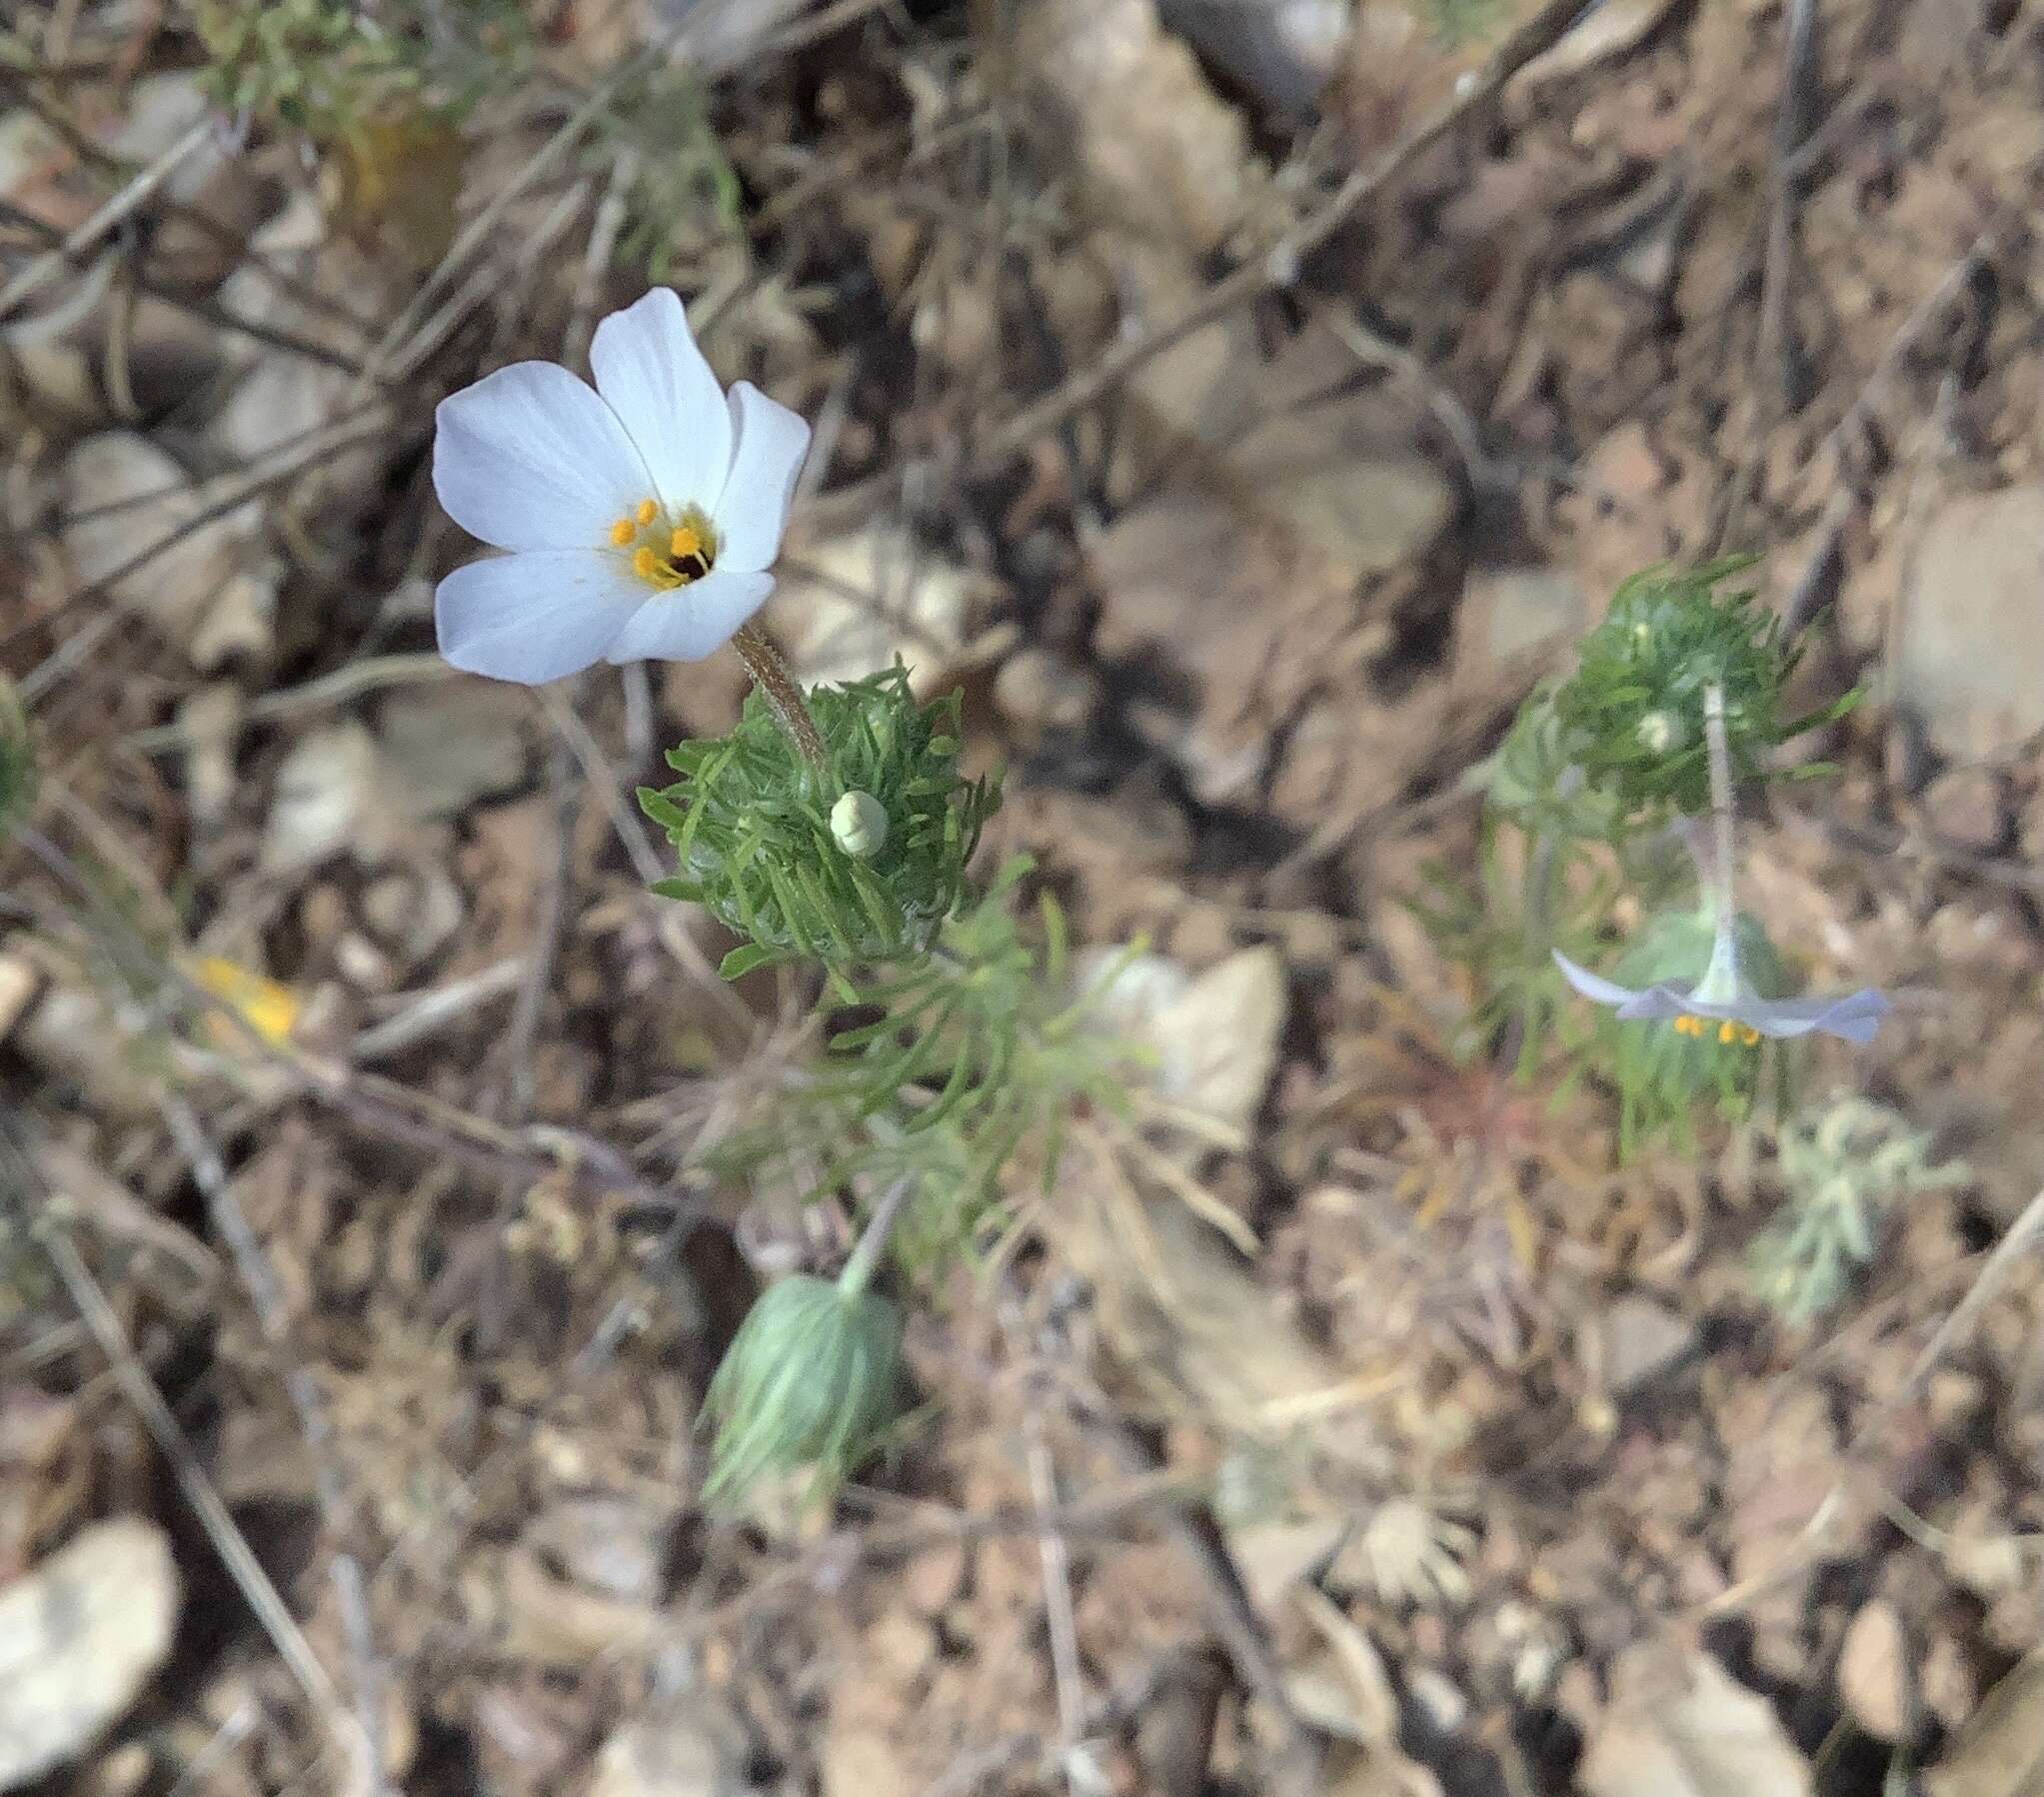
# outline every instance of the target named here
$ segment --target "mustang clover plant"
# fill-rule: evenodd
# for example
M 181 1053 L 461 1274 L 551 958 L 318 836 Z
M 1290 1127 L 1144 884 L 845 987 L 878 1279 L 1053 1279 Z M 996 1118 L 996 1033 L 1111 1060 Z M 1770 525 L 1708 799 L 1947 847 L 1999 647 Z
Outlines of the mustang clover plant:
M 1732 800 L 1724 690 L 1712 681 L 1702 693 L 1703 730 L 1715 843 L 1711 854 L 1697 856 L 1712 900 L 1713 936 L 1709 960 L 1694 980 L 1664 980 L 1636 989 L 1587 971 L 1555 948 L 1553 957 L 1568 980 L 1582 995 L 1612 1007 L 1619 1019 L 1670 1021 L 1677 1032 L 1700 1036 L 1714 1031 L 1719 1043 L 1753 1046 L 1763 1037 L 1786 1038 L 1821 1031 L 1861 1045 L 1869 1040 L 1892 1005 L 1882 993 L 1869 989 L 1828 997 L 1778 998 L 1763 996 L 1743 970 L 1733 894 Z
M 822 965 L 832 1006 L 850 1002 L 873 1019 L 830 1031 L 826 1067 L 779 1100 L 782 1112 L 711 1147 L 719 1171 L 810 1178 L 809 1196 L 842 1200 L 867 1219 L 858 1246 L 836 1282 L 801 1274 L 770 1287 L 736 1335 L 705 1400 L 714 1435 L 711 1499 L 739 1498 L 760 1476 L 809 1468 L 814 1492 L 828 1493 L 875 1453 L 895 1427 L 900 1391 L 900 1311 L 872 1286 L 886 1256 L 906 1274 L 967 1246 L 983 1225 L 1000 1170 L 1032 1132 L 1051 1131 L 1074 1094 L 1111 1103 L 1106 1058 L 1074 1049 L 1067 1002 L 1042 999 L 1055 980 L 1018 940 L 1003 882 L 976 896 L 967 871 L 1000 783 L 961 772 L 959 697 L 919 702 L 903 665 L 805 693 L 751 619 L 765 600 L 811 432 L 802 418 L 741 381 L 726 395 L 694 342 L 679 297 L 659 288 L 598 326 L 591 348 L 594 388 L 560 366 L 528 361 L 495 372 L 438 407 L 433 484 L 451 518 L 501 553 L 454 570 L 437 589 L 436 622 L 441 653 L 460 670 L 536 685 L 606 662 L 704 658 L 729 642 L 756 682 L 736 727 L 721 737 L 683 742 L 668 755 L 677 783 L 639 798 L 672 839 L 681 871 L 655 890 L 704 906 L 746 940 L 724 958 L 726 977 L 797 958 Z M 793 1164 L 786 1147 L 822 1133 L 828 1150 Z
M 1467 966 L 1477 986 L 1468 1030 L 1477 1048 L 1507 1050 L 1528 1077 L 1555 1044 L 1606 1076 L 1619 1092 L 1621 1157 L 1655 1133 L 1687 1140 L 1690 1114 L 1705 1096 L 1730 1115 L 1748 1108 L 1764 1056 L 1787 1092 L 1784 1044 L 1815 1033 L 1866 1043 L 1891 1005 L 1873 989 L 1813 997 L 1792 994 L 1784 963 L 1756 921 L 1735 908 L 1732 799 L 1737 780 L 1811 777 L 1822 767 L 1777 771 L 1771 758 L 1785 741 L 1847 712 L 1858 695 L 1795 717 L 1783 695 L 1800 653 L 1775 619 L 1732 581 L 1750 563 L 1734 559 L 1687 572 L 1651 569 L 1623 583 L 1602 623 L 1585 639 L 1573 674 L 1535 689 L 1480 776 L 1485 795 L 1482 886 L 1417 908 L 1442 950 Z M 1618 879 L 1642 888 L 1646 920 L 1608 974 L 1586 965 L 1605 926 L 1614 861 Z M 1674 888 L 1664 848 L 1678 841 L 1704 898 L 1700 908 Z M 1584 1030 L 1562 1007 L 1570 990 L 1604 1007 L 1603 1018 Z M 1522 869 L 1523 896 L 1500 890 L 1499 870 Z M 1507 829 L 1524 839 L 1514 856 L 1498 848 Z

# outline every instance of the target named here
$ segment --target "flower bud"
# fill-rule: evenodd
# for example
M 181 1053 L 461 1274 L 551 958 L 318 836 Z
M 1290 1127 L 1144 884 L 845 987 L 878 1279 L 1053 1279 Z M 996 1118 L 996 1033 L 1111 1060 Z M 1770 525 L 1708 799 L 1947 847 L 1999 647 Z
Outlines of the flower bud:
M 1647 713 L 1640 718 L 1635 728 L 1635 734 L 1640 745 L 1651 755 L 1664 757 L 1684 741 L 1685 734 L 1681 721 L 1671 712 L 1660 710 Z
M 854 790 L 843 794 L 833 808 L 830 821 L 833 836 L 846 853 L 860 860 L 869 859 L 885 845 L 889 829 L 887 813 L 878 800 L 866 792 Z
M 731 1343 L 706 1396 L 705 1415 L 715 1423 L 714 1466 L 704 1494 L 713 1503 L 740 1497 L 763 1476 L 810 1469 L 812 1495 L 833 1491 L 877 1450 L 899 1411 L 902 1324 L 893 1304 L 871 1291 L 846 1292 L 838 1282 L 800 1275 L 781 1280 L 760 1296 Z

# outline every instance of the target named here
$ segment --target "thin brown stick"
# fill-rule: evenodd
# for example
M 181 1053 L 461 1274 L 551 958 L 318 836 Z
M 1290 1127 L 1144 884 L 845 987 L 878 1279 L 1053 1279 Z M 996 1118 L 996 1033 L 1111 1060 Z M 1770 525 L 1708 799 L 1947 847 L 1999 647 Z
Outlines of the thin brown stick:
M 204 143 L 215 127 L 209 116 L 191 127 L 97 211 L 0 289 L 0 319 L 9 313 L 85 250 L 106 236 L 143 205 L 187 157 Z

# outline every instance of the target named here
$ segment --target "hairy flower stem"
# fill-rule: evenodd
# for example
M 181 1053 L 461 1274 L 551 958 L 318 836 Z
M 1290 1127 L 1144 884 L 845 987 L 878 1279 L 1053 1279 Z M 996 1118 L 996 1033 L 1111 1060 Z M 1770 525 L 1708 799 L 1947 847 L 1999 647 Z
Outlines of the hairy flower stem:
M 1733 833 L 1733 799 L 1722 687 L 1713 682 L 1704 689 L 1704 723 L 1708 758 L 1714 839 L 1714 867 L 1710 872 L 1710 887 L 1717 915 L 1727 923 L 1733 914 L 1734 892 Z
M 882 1195 L 838 1278 L 838 1289 L 847 1299 L 859 1296 L 869 1284 L 914 1182 L 905 1176 L 894 1181 Z
M 827 764 L 827 752 L 821 736 L 809 712 L 803 694 L 779 654 L 765 635 L 749 624 L 740 628 L 731 640 L 757 687 L 767 700 L 782 727 L 804 758 L 821 771 Z

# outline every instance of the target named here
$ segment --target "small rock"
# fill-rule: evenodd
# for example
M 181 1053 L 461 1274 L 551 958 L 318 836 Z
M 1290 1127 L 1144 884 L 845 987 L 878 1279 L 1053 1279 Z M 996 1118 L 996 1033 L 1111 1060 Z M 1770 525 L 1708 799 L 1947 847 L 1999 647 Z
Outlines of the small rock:
M 473 803 L 505 794 L 526 782 L 533 703 L 527 694 L 513 684 L 483 681 L 430 684 L 400 692 L 386 701 L 378 717 L 378 745 L 386 772 L 412 820 L 428 821 L 459 816 Z
M 749 1787 L 741 1775 L 744 1744 L 733 1718 L 709 1703 L 684 1699 L 659 1714 L 628 1721 L 613 1732 L 599 1751 L 589 1797 L 737 1797 Z
M 42 976 L 36 965 L 25 957 L 12 954 L 0 954 L 0 1041 L 4 1041 L 24 1015 L 42 987 Z
M 117 1016 L 106 992 L 90 985 L 54 983 L 24 1012 L 11 1040 L 30 1064 L 52 1081 L 76 1085 L 89 1104 L 126 1119 L 158 1112 L 162 1087 L 143 1058 L 132 1053 L 129 1044 L 137 1018 Z
M 378 860 L 395 842 L 401 817 L 395 789 L 375 739 L 363 724 L 350 720 L 309 734 L 292 750 L 278 770 L 259 860 L 265 873 L 278 874 L 304 869 L 345 852 L 364 862 Z
M 918 1678 L 936 1659 L 939 1645 L 936 1633 L 930 1623 L 900 1610 L 891 1610 L 866 1631 L 864 1640 L 874 1662 L 898 1683 L 907 1685 Z
M 168 1651 L 179 1604 L 179 1583 L 166 1532 L 150 1521 L 130 1517 L 95 1523 L 0 1593 L 0 1790 L 16 1790 L 83 1752 L 128 1709 Z
M 900 657 L 911 668 L 913 689 L 924 698 L 943 690 L 977 622 L 1000 590 L 989 578 L 945 559 L 895 527 L 876 525 L 802 549 L 800 557 L 783 565 L 780 582 L 766 612 L 766 624 L 786 647 L 794 671 L 806 685 L 840 683 L 862 678 Z
M 2044 486 L 2031 485 L 1950 498 L 1924 531 L 1905 604 L 1893 675 L 1899 700 L 1919 714 L 1935 746 L 1956 759 L 1984 761 L 2007 755 L 2044 727 Z
M 1462 603 L 1456 618 L 1455 674 L 1459 682 L 1488 681 L 1504 671 L 1528 671 L 1542 652 L 1579 637 L 1588 622 L 1588 599 L 1578 579 L 1559 569 L 1536 567 L 1471 570 L 1465 581 Z
M 77 446 L 65 464 L 62 481 L 67 517 L 64 545 L 81 583 L 102 584 L 112 604 L 145 621 L 198 666 L 236 641 L 243 627 L 209 633 L 209 621 L 254 551 L 256 513 L 250 505 L 200 523 L 205 503 L 176 460 L 141 435 L 115 431 L 90 438 Z M 250 595 L 238 588 L 228 605 L 245 615 L 251 607 Z M 160 544 L 141 566 L 119 573 L 140 552 Z
M 626 1497 L 604 1493 L 568 1495 L 549 1506 L 533 1525 L 532 1544 L 553 1554 L 569 1576 L 584 1585 L 617 1598 L 652 1603 L 659 1598 L 672 1515 Z
M 1088 671 L 1047 648 L 1032 645 L 1020 650 L 1005 661 L 994 681 L 994 698 L 1001 710 L 1016 723 L 1038 732 L 1074 733 L 1082 729 L 1100 699 L 1098 684 Z
M 1908 1716 L 1907 1651 L 1901 1621 L 1892 1604 L 1883 1599 L 1874 1599 L 1862 1606 L 1849 1623 L 1842 1643 L 1837 1676 L 1841 1698 L 1858 1725 L 1877 1740 L 1893 1743 L 1902 1737 Z
M 1283 961 L 1274 946 L 1245 947 L 1195 976 L 1165 957 L 1149 954 L 1124 961 L 1110 986 L 1095 999 L 1099 1028 L 1124 1034 L 1151 1049 L 1157 1057 L 1150 1077 L 1157 1096 L 1171 1104 L 1199 1112 L 1230 1128 L 1245 1129 L 1261 1102 L 1275 1066 L 1278 1039 L 1289 1003 Z M 1120 951 L 1107 947 L 1079 956 L 1074 983 L 1083 991 L 1103 967 L 1120 958 Z
M 218 824 L 225 816 L 237 786 L 233 762 L 234 741 L 245 708 L 240 688 L 230 680 L 206 684 L 180 702 L 176 721 L 185 749 L 186 800 L 194 823 L 206 830 Z
M 2025 1571 L 2024 1545 L 2005 1531 L 1980 1534 L 1963 1532 L 1950 1539 L 1943 1556 L 1948 1573 L 1961 1585 L 1982 1598 L 1993 1599 L 2016 1589 L 2022 1584 Z
M 1035 75 L 1045 103 L 1062 115 L 1063 139 L 1081 174 L 1090 206 L 1112 217 L 1128 235 L 1169 245 L 1194 257 L 1216 251 L 1244 215 L 1253 190 L 1249 146 L 1243 118 L 1216 97 L 1186 45 L 1164 32 L 1153 0 L 1032 0 L 1018 12 L 1017 55 Z
M 1629 1293 L 1619 1297 L 1607 1308 L 1602 1323 L 1605 1379 L 1611 1392 L 1621 1396 L 1631 1393 L 1668 1370 L 1691 1351 L 1696 1338 L 1693 1326 L 1667 1307 L 1641 1294 Z
M 1947 1728 L 1957 1728 L 1969 1718 L 1979 1701 L 1978 1685 L 1969 1654 L 1951 1633 L 1936 1634 L 1923 1658 L 1919 1679 L 1923 1703 Z
M 1601 0 L 1551 46 L 1516 72 L 1507 85 L 1507 92 L 1526 90 L 1580 72 L 1634 50 L 1672 9 L 1673 0 Z
M 900 1579 L 901 1592 L 913 1611 L 924 1617 L 934 1617 L 942 1613 L 960 1593 L 965 1583 L 967 1556 L 964 1541 L 953 1541 L 917 1554 L 903 1568 Z
M 1158 0 L 1158 13 L 1165 25 L 1188 39 L 1210 65 L 1219 68 L 1276 113 L 1290 115 L 1310 107 L 1326 87 L 1339 64 L 1353 24 L 1348 0 Z
M 1922 814 L 1933 832 L 1947 842 L 1983 852 L 1992 852 L 2002 845 L 2004 823 L 2001 784 L 1991 769 L 1959 766 L 1937 777 L 1922 794 Z
M 825 1797 L 875 1797 L 879 1793 L 912 1791 L 920 1784 L 910 1773 L 901 1748 L 881 1729 L 868 1725 L 830 1732 L 823 1755 L 822 1778 Z
M 365 888 L 361 899 L 364 918 L 376 932 L 410 964 L 421 962 L 442 947 L 460 926 L 466 911 L 459 888 L 438 864 L 429 864 L 379 877 Z

